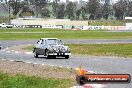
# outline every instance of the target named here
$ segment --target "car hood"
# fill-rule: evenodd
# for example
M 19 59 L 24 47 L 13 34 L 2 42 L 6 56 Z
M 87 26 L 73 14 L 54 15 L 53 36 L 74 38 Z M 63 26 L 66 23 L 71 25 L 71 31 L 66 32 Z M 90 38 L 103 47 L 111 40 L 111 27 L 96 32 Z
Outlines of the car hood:
M 69 47 L 64 45 L 51 45 L 53 46 L 48 46 L 48 47 L 51 51 L 52 49 L 56 51 L 60 51 L 64 52 L 65 51 L 69 51 Z
M 68 46 L 62 45 L 53 45 L 48 47 L 52 48 L 68 48 Z

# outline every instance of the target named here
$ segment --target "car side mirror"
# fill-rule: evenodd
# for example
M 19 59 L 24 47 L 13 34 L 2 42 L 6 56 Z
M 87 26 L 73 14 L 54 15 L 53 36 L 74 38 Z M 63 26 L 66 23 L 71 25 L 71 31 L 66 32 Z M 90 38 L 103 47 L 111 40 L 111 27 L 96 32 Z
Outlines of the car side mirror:
M 63 44 L 64 46 L 64 41 L 63 43 L 61 39 L 60 41 L 62 46 Z

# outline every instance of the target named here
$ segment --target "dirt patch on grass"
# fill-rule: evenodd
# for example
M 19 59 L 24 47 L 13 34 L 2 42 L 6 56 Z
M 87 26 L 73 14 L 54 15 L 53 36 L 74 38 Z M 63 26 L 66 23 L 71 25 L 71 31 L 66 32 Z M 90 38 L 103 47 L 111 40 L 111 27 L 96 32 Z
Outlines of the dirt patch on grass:
M 4 60 L 0 60 L 0 72 L 9 73 L 13 75 L 20 74 L 30 76 L 44 77 L 49 78 L 59 78 L 64 79 L 62 78 L 67 79 L 74 79 L 75 77 L 75 70 L 71 68 L 65 68 L 59 67 L 49 66 L 41 65 L 35 64 L 37 65 L 31 64 L 30 64 L 22 62 L 13 62 Z

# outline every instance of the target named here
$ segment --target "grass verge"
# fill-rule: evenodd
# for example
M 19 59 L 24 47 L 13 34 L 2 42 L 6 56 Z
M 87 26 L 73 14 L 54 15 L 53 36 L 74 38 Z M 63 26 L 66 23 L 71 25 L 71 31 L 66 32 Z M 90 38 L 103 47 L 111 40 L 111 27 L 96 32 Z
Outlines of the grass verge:
M 0 29 L 0 40 L 12 40 L 27 39 L 38 39 L 43 37 L 48 38 L 46 37 L 50 38 L 54 38 L 53 37 L 57 38 L 66 39 L 131 39 L 132 37 L 132 32 L 114 32 L 98 31 L 79 31 L 69 30 L 53 29 L 41 29 L 37 28 L 39 29 Z
M 12 76 L 5 73 L 0 72 L 0 88 L 69 88 L 73 83 L 73 81 L 68 79 L 53 79 L 47 78 L 49 79 L 45 78 L 41 78 L 33 76 L 28 77 L 30 76 L 18 75 Z
M 76 74 L 75 69 L 70 68 L 66 68 L 55 66 L 50 66 L 38 64 L 27 63 L 19 62 L 13 62 L 6 60 L 0 60 L 0 88 L 68 88 L 74 85 L 75 85 L 75 76 Z
M 68 44 L 68 45 L 71 49 L 71 53 L 74 54 L 78 54 L 89 55 L 104 56 L 117 56 L 128 57 L 132 57 L 132 44 Z M 35 46 L 29 46 L 22 49 L 24 49 L 31 50 L 29 51 L 33 50 L 33 47 Z

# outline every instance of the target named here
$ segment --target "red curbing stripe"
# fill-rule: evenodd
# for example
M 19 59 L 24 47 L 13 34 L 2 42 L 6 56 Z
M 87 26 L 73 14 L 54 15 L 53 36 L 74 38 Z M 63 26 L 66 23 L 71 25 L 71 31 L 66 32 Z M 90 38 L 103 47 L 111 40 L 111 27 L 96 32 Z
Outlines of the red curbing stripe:
M 84 88 L 94 88 L 94 87 L 88 84 L 87 84 L 82 87 Z

